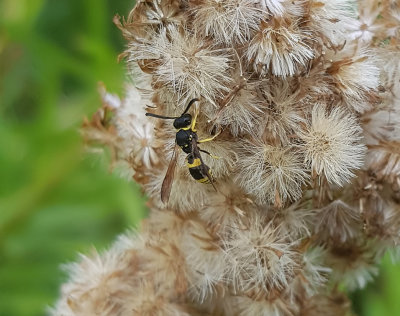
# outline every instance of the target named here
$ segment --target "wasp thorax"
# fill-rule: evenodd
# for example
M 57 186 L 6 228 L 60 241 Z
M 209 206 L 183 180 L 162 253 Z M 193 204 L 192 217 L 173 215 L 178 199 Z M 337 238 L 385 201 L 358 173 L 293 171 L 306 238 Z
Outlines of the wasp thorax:
M 183 115 L 175 119 L 173 124 L 174 128 L 178 129 L 188 127 L 190 126 L 192 119 L 191 115 L 189 114 L 183 114 Z

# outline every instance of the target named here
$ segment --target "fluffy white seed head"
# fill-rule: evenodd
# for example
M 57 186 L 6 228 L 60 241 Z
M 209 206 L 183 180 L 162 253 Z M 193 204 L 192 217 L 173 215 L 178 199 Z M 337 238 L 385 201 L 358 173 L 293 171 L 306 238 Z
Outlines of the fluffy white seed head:
M 133 34 L 133 41 L 140 41 L 151 33 L 152 30 L 165 27 L 165 28 L 176 27 L 181 25 L 186 22 L 186 17 L 185 13 L 181 8 L 181 2 L 178 0 L 152 0 L 148 1 L 137 1 L 135 8 L 131 11 L 125 24 L 126 29 L 123 29 L 123 32 L 129 31 L 130 34 L 126 37 L 131 38 L 128 36 Z
M 381 82 L 388 91 L 392 94 L 395 99 L 393 103 L 398 103 L 400 98 L 400 52 L 394 50 L 392 51 L 384 51 L 381 49 L 375 49 L 375 54 L 381 56 L 377 60 L 377 66 L 381 69 L 380 76 Z
M 130 126 L 133 137 L 131 139 L 131 144 L 126 148 L 131 148 L 130 152 L 130 156 L 134 164 L 138 164 L 142 163 L 148 168 L 158 165 L 159 161 L 159 157 L 155 150 L 161 145 L 154 137 L 154 126 L 148 122 L 144 123 L 137 121 L 132 120 L 129 122 L 133 125 Z
M 326 256 L 326 250 L 322 247 L 317 247 L 309 248 L 303 255 L 303 272 L 306 279 L 307 280 L 306 285 L 307 294 L 311 296 L 316 294 L 325 284 L 328 280 L 332 269 L 326 266 L 325 260 Z
M 298 95 L 296 91 L 294 94 L 288 81 L 273 81 L 269 80 L 264 82 L 263 99 L 265 103 L 265 108 L 263 118 L 260 127 L 260 133 L 277 143 L 287 146 L 291 144 L 291 139 L 297 132 L 300 126 L 305 120 L 302 112 L 303 108 L 302 104 L 298 102 Z
M 351 206 L 340 200 L 336 200 L 318 211 L 318 214 L 315 229 L 319 239 L 328 242 L 339 242 L 343 243 L 347 241 L 350 241 L 358 236 L 361 232 L 362 226 L 362 222 L 359 210 Z
M 290 240 L 294 241 L 298 241 L 306 237 L 310 237 L 312 233 L 312 229 L 314 225 L 315 217 L 315 210 L 310 209 L 306 203 L 296 202 L 289 206 L 278 210 L 271 210 L 268 215 L 273 216 L 272 220 L 275 226 L 278 227 L 282 235 L 286 235 Z
M 364 131 L 365 139 L 366 144 L 371 145 L 378 145 L 380 141 L 384 143 L 384 142 L 388 142 L 400 140 L 400 108 L 397 107 L 395 100 L 391 100 L 386 104 L 381 107 L 367 113 L 362 116 L 362 127 Z M 374 153 L 375 149 L 371 151 Z
M 342 94 L 347 105 L 351 109 L 363 113 L 371 107 L 371 102 L 361 102 L 369 99 L 370 94 L 374 92 L 378 89 L 380 71 L 377 65 L 377 61 L 375 57 L 362 51 L 358 52 L 354 55 L 354 48 L 349 46 L 340 54 L 334 54 L 331 52 L 327 56 L 332 62 L 327 71 L 334 78 L 336 89 Z
M 257 209 L 257 205 L 249 198 L 235 182 L 231 181 L 227 183 L 218 183 L 218 193 L 209 196 L 204 205 L 199 211 L 199 216 L 212 230 L 217 232 L 220 234 L 225 235 L 225 230 L 232 226 L 237 224 L 238 221 L 245 220 L 248 216 L 252 216 Z
M 371 145 L 371 149 L 368 153 L 366 161 L 366 165 L 369 170 L 376 170 L 375 174 L 378 181 L 382 181 L 383 180 L 393 185 L 394 189 L 397 191 L 399 187 L 400 183 L 400 141 L 382 141 L 376 145 Z
M 238 136 L 245 133 L 252 134 L 259 129 L 259 125 L 263 115 L 263 106 L 261 102 L 257 97 L 253 88 L 252 90 L 249 83 L 247 87 L 236 92 L 232 98 L 225 104 L 223 104 L 221 108 L 216 111 L 214 123 L 220 124 L 224 126 L 228 125 L 233 135 Z
M 89 315 L 100 314 L 109 315 L 122 313 L 124 309 L 124 299 L 136 290 L 135 278 L 136 276 L 136 271 L 128 269 L 133 256 L 113 249 L 102 255 L 95 252 L 90 257 L 81 255 L 81 262 L 65 266 L 71 277 L 70 282 L 63 286 L 62 290 L 64 297 L 52 312 L 52 315 Z
M 348 0 L 322 0 L 317 2 L 309 2 L 310 9 L 309 13 L 311 22 L 310 27 L 325 36 L 332 45 L 343 45 L 345 41 L 349 39 L 349 33 L 353 32 L 353 30 L 361 28 L 361 23 L 356 18 L 351 2 Z
M 116 114 L 114 118 L 114 123 L 117 128 L 118 135 L 123 141 L 124 156 L 127 161 L 136 166 L 144 165 L 147 169 L 159 164 L 159 158 L 156 151 L 161 146 L 161 142 L 155 137 L 153 121 L 145 119 L 145 106 L 151 104 L 149 92 L 151 88 L 148 83 L 142 83 L 143 89 L 139 89 L 132 85 L 126 86 L 127 94 L 120 107 L 116 110 Z
M 205 229 L 201 222 L 193 220 L 185 223 L 181 249 L 186 259 L 188 270 L 189 296 L 200 304 L 214 296 L 219 283 L 224 281 L 225 266 L 224 261 L 224 255 L 222 249 L 219 245 L 218 239 Z
M 280 236 L 278 230 L 269 223 L 264 222 L 265 217 L 257 215 L 250 218 L 248 225 L 237 225 L 231 227 L 226 237 L 222 239 L 222 245 L 225 255 L 225 265 L 227 270 L 226 279 L 233 285 L 235 292 L 248 291 L 256 289 L 261 289 L 267 292 L 273 289 L 281 289 L 288 285 L 289 280 L 294 276 L 295 271 L 298 266 L 298 255 L 287 241 L 284 236 Z
M 236 43 L 242 44 L 250 39 L 251 35 L 257 28 L 262 15 L 261 10 L 257 8 L 254 0 L 199 0 L 192 3 L 191 11 L 194 15 L 194 20 L 193 22 L 195 30 L 204 36 L 212 36 L 217 43 L 222 43 L 229 46 Z
M 200 39 L 193 34 L 182 32 L 179 28 L 172 27 L 168 30 L 162 29 L 159 34 L 155 34 L 153 40 L 146 43 L 137 45 L 130 55 L 133 60 L 152 60 L 155 62 L 154 69 L 155 79 L 158 85 L 167 85 L 176 95 L 181 104 L 185 105 L 192 99 L 202 96 L 211 103 L 224 91 L 228 91 L 227 84 L 231 81 L 228 71 L 230 68 L 231 54 L 228 49 L 217 48 L 204 40 Z
M 284 0 L 258 0 L 259 4 L 264 10 L 268 10 L 268 13 L 269 11 L 271 15 L 276 16 L 282 16 L 285 11 L 285 5 L 287 5 L 286 1 Z
M 294 24 L 286 24 L 279 20 L 275 19 L 266 22 L 262 22 L 259 31 L 252 39 L 249 45 L 247 53 L 248 59 L 252 61 L 254 68 L 262 75 L 267 74 L 270 69 L 273 75 L 285 77 L 294 75 L 300 68 L 305 66 L 308 61 L 313 58 L 314 52 L 307 43 L 311 37 L 311 33 L 307 31 L 298 29 Z
M 366 148 L 362 143 L 361 129 L 354 117 L 339 107 L 335 108 L 329 112 L 325 106 L 321 105 L 315 105 L 312 111 L 311 120 L 304 131 L 299 135 L 304 142 L 305 160 L 311 167 L 313 175 L 324 175 L 329 182 L 340 186 L 347 182 L 354 176 L 353 170 L 361 167 Z
M 383 5 L 377 1 L 358 1 L 358 25 L 354 25 L 349 35 L 350 38 L 355 39 L 361 44 L 368 45 L 375 39 L 377 35 L 385 37 L 394 35 L 394 24 L 389 20 L 391 20 L 388 16 L 389 11 L 386 5 Z
M 302 194 L 301 186 L 306 183 L 308 176 L 301 157 L 294 147 L 287 147 L 285 148 L 273 146 L 259 140 L 245 141 L 240 144 L 238 165 L 237 180 L 246 192 L 256 197 L 258 202 L 263 203 L 271 203 L 276 206 L 280 206 L 288 200 L 294 201 L 300 198 Z

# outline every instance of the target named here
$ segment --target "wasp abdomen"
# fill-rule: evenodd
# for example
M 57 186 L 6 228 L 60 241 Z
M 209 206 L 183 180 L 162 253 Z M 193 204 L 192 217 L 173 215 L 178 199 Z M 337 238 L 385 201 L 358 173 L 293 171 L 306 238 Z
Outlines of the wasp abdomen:
M 210 173 L 210 168 L 206 165 L 201 162 L 200 158 L 195 158 L 191 155 L 188 155 L 187 160 L 187 166 L 192 177 L 197 181 L 201 183 L 210 183 L 210 181 L 206 173 L 204 172 L 205 170 Z

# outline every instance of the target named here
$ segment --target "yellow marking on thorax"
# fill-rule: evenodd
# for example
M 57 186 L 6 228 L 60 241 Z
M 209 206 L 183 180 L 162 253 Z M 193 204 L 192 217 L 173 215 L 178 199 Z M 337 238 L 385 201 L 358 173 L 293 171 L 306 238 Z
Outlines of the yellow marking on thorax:
M 196 180 L 197 181 L 201 183 L 206 183 L 204 184 L 210 183 L 209 179 L 206 177 L 204 177 L 204 178 Z
M 187 167 L 189 168 L 192 168 L 197 167 L 201 165 L 201 161 L 200 158 L 195 158 L 192 164 L 191 165 L 188 161 L 187 163 Z

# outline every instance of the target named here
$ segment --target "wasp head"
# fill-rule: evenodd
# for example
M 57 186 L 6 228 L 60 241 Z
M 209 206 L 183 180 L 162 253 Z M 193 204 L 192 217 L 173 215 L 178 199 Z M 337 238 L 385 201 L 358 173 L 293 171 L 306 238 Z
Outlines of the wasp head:
M 186 113 L 182 115 L 174 120 L 173 125 L 176 129 L 179 129 L 189 127 L 192 121 L 192 117 L 190 114 Z

